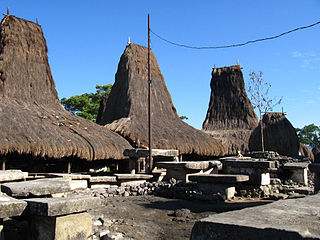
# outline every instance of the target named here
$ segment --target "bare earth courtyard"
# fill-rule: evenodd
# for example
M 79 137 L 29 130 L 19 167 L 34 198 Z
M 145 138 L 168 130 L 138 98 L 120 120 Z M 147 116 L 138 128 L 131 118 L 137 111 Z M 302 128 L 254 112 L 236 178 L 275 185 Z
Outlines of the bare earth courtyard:
M 104 201 L 105 207 L 88 212 L 93 216 L 94 230 L 102 233 L 108 229 L 110 232 L 119 233 L 125 238 L 132 239 L 190 239 L 192 228 L 195 222 L 210 215 L 223 212 L 236 210 L 265 204 L 272 202 L 269 200 L 249 199 L 243 200 L 238 198 L 232 201 L 222 202 L 198 201 L 190 201 L 178 199 L 170 199 L 153 196 L 132 196 L 128 197 L 119 197 L 109 198 Z M 191 211 L 184 210 L 178 211 L 181 209 L 187 209 Z

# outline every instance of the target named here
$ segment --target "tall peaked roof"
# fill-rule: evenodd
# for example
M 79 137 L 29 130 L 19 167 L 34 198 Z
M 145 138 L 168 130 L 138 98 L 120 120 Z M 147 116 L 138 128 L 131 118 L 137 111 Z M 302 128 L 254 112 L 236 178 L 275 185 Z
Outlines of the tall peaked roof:
M 131 147 L 128 142 L 116 134 L 94 123 L 65 111 L 61 105 L 58 98 L 48 61 L 46 42 L 40 25 L 10 15 L 3 18 L 0 27 L 0 142 L 0 154 L 16 153 L 21 154 L 30 154 L 36 156 L 46 156 L 51 158 L 74 157 L 88 160 L 105 159 L 122 159 L 124 149 Z
M 148 85 L 147 62 L 147 48 L 135 44 L 129 43 L 121 57 L 116 75 L 114 84 L 102 119 L 99 123 L 103 125 L 107 124 L 107 127 L 115 131 L 127 139 L 138 147 L 148 144 Z M 224 149 L 220 142 L 200 131 L 190 126 L 180 119 L 172 102 L 171 96 L 167 88 L 156 59 L 153 53 L 151 53 L 152 104 L 153 134 L 153 148 L 171 148 L 178 149 L 181 154 L 195 154 L 201 156 L 219 156 L 224 154 Z
M 234 66 L 219 68 L 214 68 L 212 72 L 211 87 L 211 94 L 209 106 L 205 120 L 203 124 L 203 130 L 239 129 L 251 129 L 257 126 L 258 120 L 251 103 L 247 96 L 245 89 L 243 75 L 240 66 Z
M 203 123 L 203 130 L 207 133 L 221 141 L 227 149 L 227 154 L 230 155 L 237 154 L 238 151 L 247 152 L 249 149 L 248 145 L 251 132 L 258 124 L 258 119 L 255 113 L 252 105 L 246 94 L 243 76 L 240 65 L 220 68 L 214 68 L 212 72 L 211 87 L 211 96 L 206 118 Z

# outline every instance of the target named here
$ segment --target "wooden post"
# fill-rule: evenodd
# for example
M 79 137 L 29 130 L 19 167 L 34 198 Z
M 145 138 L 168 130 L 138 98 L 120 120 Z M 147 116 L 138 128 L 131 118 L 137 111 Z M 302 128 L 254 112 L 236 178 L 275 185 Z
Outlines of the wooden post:
M 67 173 L 70 174 L 71 174 L 71 162 L 72 161 L 68 160 Z
M 151 74 L 150 63 L 150 14 L 148 14 L 148 113 L 149 131 L 149 167 L 148 165 L 149 169 L 148 170 L 151 174 L 153 166 L 152 149 L 152 93 L 151 89 L 152 90 L 151 86 L 152 86 Z
M 2 163 L 2 170 L 6 170 L 6 160 L 7 159 L 3 158 Z

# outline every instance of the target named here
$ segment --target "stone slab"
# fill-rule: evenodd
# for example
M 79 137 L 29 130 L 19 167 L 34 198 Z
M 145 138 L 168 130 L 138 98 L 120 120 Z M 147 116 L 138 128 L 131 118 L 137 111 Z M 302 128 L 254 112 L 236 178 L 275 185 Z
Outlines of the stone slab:
M 89 182 L 90 184 L 103 183 L 116 183 L 117 181 L 117 177 L 115 176 L 96 176 L 94 177 L 90 177 Z
M 311 172 L 320 173 L 320 163 L 314 163 L 309 165 L 309 169 Z
M 20 216 L 23 212 L 27 206 L 27 203 L 24 201 L 15 199 L 11 197 L 4 195 L 0 195 L 0 219 L 1 219 L 9 217 Z
M 67 178 L 71 178 L 73 180 L 85 180 L 90 179 L 91 176 L 90 175 L 82 174 L 75 174 L 59 173 L 48 173 L 44 174 L 45 177 L 52 178 L 62 177 Z
M 92 239 L 92 220 L 91 216 L 87 213 L 78 213 L 76 214 L 72 214 L 64 216 L 53 217 L 35 216 L 32 219 L 31 229 L 32 235 L 32 239 L 37 240 L 83 240 Z
M 197 170 L 205 170 L 211 168 L 221 168 L 222 165 L 220 161 L 186 161 L 184 162 L 160 162 L 156 163 L 156 166 L 159 168 L 172 169 L 178 169 Z
M 249 208 L 212 215 L 206 218 L 196 222 L 192 230 L 191 240 L 206 239 L 236 240 L 253 239 L 259 239 L 263 240 L 276 239 L 320 239 L 320 194 L 298 199 L 281 200 L 261 206 Z
M 162 157 L 178 157 L 179 155 L 179 151 L 174 149 L 152 149 L 152 156 L 157 157 L 157 156 Z M 124 156 L 127 156 L 132 158 L 136 158 L 145 157 L 149 156 L 149 150 L 147 149 L 126 149 L 124 152 Z
M 235 160 L 231 159 L 220 159 L 223 165 L 223 167 L 228 167 L 247 168 L 257 168 L 264 169 L 275 168 L 276 166 L 276 162 L 274 161 L 269 161 L 254 159 L 242 159 L 240 158 Z
M 26 179 L 28 177 L 28 173 L 27 172 L 23 172 L 20 170 L 0 170 L 0 182 L 9 182 L 13 181 L 22 180 Z
M 46 179 L 42 179 L 22 182 L 18 182 L 6 183 L 1 185 L 1 191 L 13 197 L 19 197 L 40 196 L 45 196 L 56 193 L 60 193 L 67 192 L 71 190 L 70 181 L 72 181 L 68 178 L 44 178 Z
M 194 181 L 200 183 L 230 183 L 232 184 L 241 182 L 245 182 L 249 180 L 249 176 L 245 175 L 240 175 L 222 174 L 198 174 L 200 175 L 195 175 L 189 176 L 189 180 L 192 181 Z
M 119 180 L 148 180 L 152 178 L 153 176 L 154 175 L 142 174 L 115 174 L 115 175 L 118 181 Z
M 28 205 L 27 208 L 27 212 L 29 215 L 44 216 L 59 216 L 73 213 L 82 212 L 101 206 L 101 201 L 99 198 L 87 196 L 78 196 L 80 197 L 62 198 L 37 198 L 25 199 Z
M 306 169 L 308 167 L 309 163 L 307 162 L 287 162 L 289 163 L 285 163 L 283 166 L 284 169 L 288 169 L 290 170 L 293 169 L 291 170 L 296 169 Z

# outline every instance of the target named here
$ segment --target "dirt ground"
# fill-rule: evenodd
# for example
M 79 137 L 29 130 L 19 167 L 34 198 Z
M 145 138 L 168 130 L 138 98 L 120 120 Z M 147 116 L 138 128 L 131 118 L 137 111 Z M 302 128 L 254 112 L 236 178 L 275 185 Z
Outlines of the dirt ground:
M 236 199 L 232 201 L 223 202 L 191 201 L 176 199 L 169 199 L 152 196 L 131 196 L 129 197 L 121 197 L 109 198 L 104 200 L 104 207 L 90 211 L 90 213 L 93 217 L 95 232 L 102 232 L 108 230 L 115 233 L 120 233 L 124 238 L 133 239 L 172 239 L 189 239 L 191 234 L 192 228 L 196 221 L 211 215 L 223 212 L 236 210 L 248 207 L 252 207 L 272 202 L 256 199 Z M 177 209 L 185 209 L 182 214 L 177 213 Z

